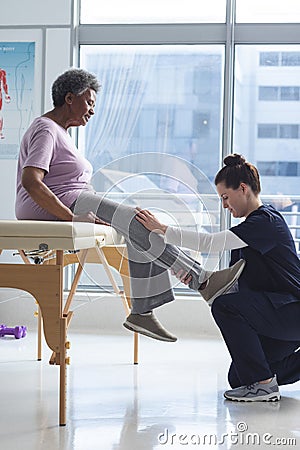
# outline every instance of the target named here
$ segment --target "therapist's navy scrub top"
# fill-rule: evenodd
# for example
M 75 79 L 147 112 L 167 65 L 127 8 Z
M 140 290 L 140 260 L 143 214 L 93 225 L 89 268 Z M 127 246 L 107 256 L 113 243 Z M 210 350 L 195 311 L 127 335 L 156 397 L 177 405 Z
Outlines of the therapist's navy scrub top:
M 263 205 L 249 214 L 245 220 L 238 225 L 229 229 L 249 246 L 231 251 L 231 265 L 241 258 L 246 259 L 246 266 L 239 280 L 240 291 L 244 288 L 259 291 L 264 291 L 276 309 L 291 302 L 300 301 L 300 261 L 296 253 L 295 243 L 287 224 L 282 215 L 272 205 Z

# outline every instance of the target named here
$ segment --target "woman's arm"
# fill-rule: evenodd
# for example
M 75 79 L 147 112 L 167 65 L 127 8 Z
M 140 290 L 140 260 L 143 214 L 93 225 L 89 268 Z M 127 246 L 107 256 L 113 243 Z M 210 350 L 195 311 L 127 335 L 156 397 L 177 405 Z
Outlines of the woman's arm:
M 34 201 L 41 207 L 57 218 L 64 221 L 72 221 L 74 216 L 71 210 L 64 205 L 56 196 L 45 184 L 43 181 L 45 175 L 45 171 L 41 169 L 33 167 L 24 167 L 22 174 L 22 185 Z
M 45 170 L 34 167 L 25 167 L 22 172 L 22 185 L 34 201 L 41 207 L 60 220 L 65 221 L 71 221 L 73 220 L 85 222 L 92 222 L 100 224 L 104 224 L 104 222 L 97 218 L 94 213 L 90 212 L 84 215 L 78 216 L 74 215 L 72 211 L 60 201 L 56 195 L 47 187 L 43 181 L 45 174 Z
M 201 252 L 218 252 L 226 250 L 231 250 L 245 247 L 248 245 L 232 232 L 228 230 L 216 233 L 206 233 L 180 229 L 180 228 L 168 226 L 159 222 L 157 218 L 149 211 L 137 208 L 137 212 L 136 219 L 146 227 L 150 231 L 164 235 L 167 242 L 178 246 L 192 249 Z

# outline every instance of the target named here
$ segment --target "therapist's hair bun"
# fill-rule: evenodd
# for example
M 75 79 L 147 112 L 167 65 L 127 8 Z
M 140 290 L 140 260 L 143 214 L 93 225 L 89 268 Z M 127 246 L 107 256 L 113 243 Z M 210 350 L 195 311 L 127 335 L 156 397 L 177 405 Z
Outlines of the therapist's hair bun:
M 227 188 L 231 188 L 235 190 L 239 188 L 241 183 L 244 183 L 251 187 L 251 188 L 257 196 L 261 191 L 260 178 L 257 168 L 252 164 L 246 161 L 245 157 L 239 154 L 234 153 L 229 155 L 224 158 L 224 165 L 215 176 L 215 186 L 223 182 Z
M 224 162 L 225 166 L 233 167 L 236 166 L 240 166 L 246 163 L 246 159 L 241 155 L 239 154 L 233 153 L 224 158 Z

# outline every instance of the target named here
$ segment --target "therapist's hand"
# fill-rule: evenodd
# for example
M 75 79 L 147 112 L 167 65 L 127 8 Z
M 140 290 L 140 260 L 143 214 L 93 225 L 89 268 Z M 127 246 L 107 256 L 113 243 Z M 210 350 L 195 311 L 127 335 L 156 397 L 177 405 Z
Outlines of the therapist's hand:
M 143 224 L 143 226 L 149 230 L 158 234 L 165 234 L 165 233 L 167 229 L 167 225 L 161 223 L 150 211 L 146 210 L 142 210 L 141 208 L 137 207 L 135 209 L 136 213 L 136 218 L 139 222 Z
M 172 275 L 173 275 L 183 283 L 186 285 L 190 285 L 189 284 L 192 280 L 192 276 L 186 271 L 182 269 L 175 273 L 172 269 L 171 271 Z

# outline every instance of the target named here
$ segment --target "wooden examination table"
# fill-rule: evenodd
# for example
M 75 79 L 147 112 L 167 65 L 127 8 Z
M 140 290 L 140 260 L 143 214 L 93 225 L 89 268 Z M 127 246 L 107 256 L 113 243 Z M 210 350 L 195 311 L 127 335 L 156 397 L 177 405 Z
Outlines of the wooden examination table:
M 114 290 L 122 299 L 127 316 L 130 312 L 130 283 L 126 247 L 122 237 L 110 227 L 88 223 L 74 222 L 0 220 L 0 249 L 18 250 L 24 263 L 1 263 L 0 268 L 0 287 L 15 288 L 29 292 L 36 300 L 39 306 L 38 347 L 38 359 L 41 360 L 41 348 L 42 328 L 48 346 L 53 352 L 50 360 L 50 364 L 60 365 L 59 388 L 59 425 L 66 425 L 66 393 L 67 387 L 66 366 L 69 362 L 67 355 L 67 351 L 70 345 L 67 339 L 67 331 L 72 315 L 70 307 L 85 263 L 99 263 L 103 265 Z M 65 265 L 78 263 L 77 269 L 66 302 L 63 301 L 63 269 Z M 111 270 L 113 266 L 121 275 L 125 291 L 120 291 Z M 138 363 L 138 336 L 134 332 L 134 363 Z

